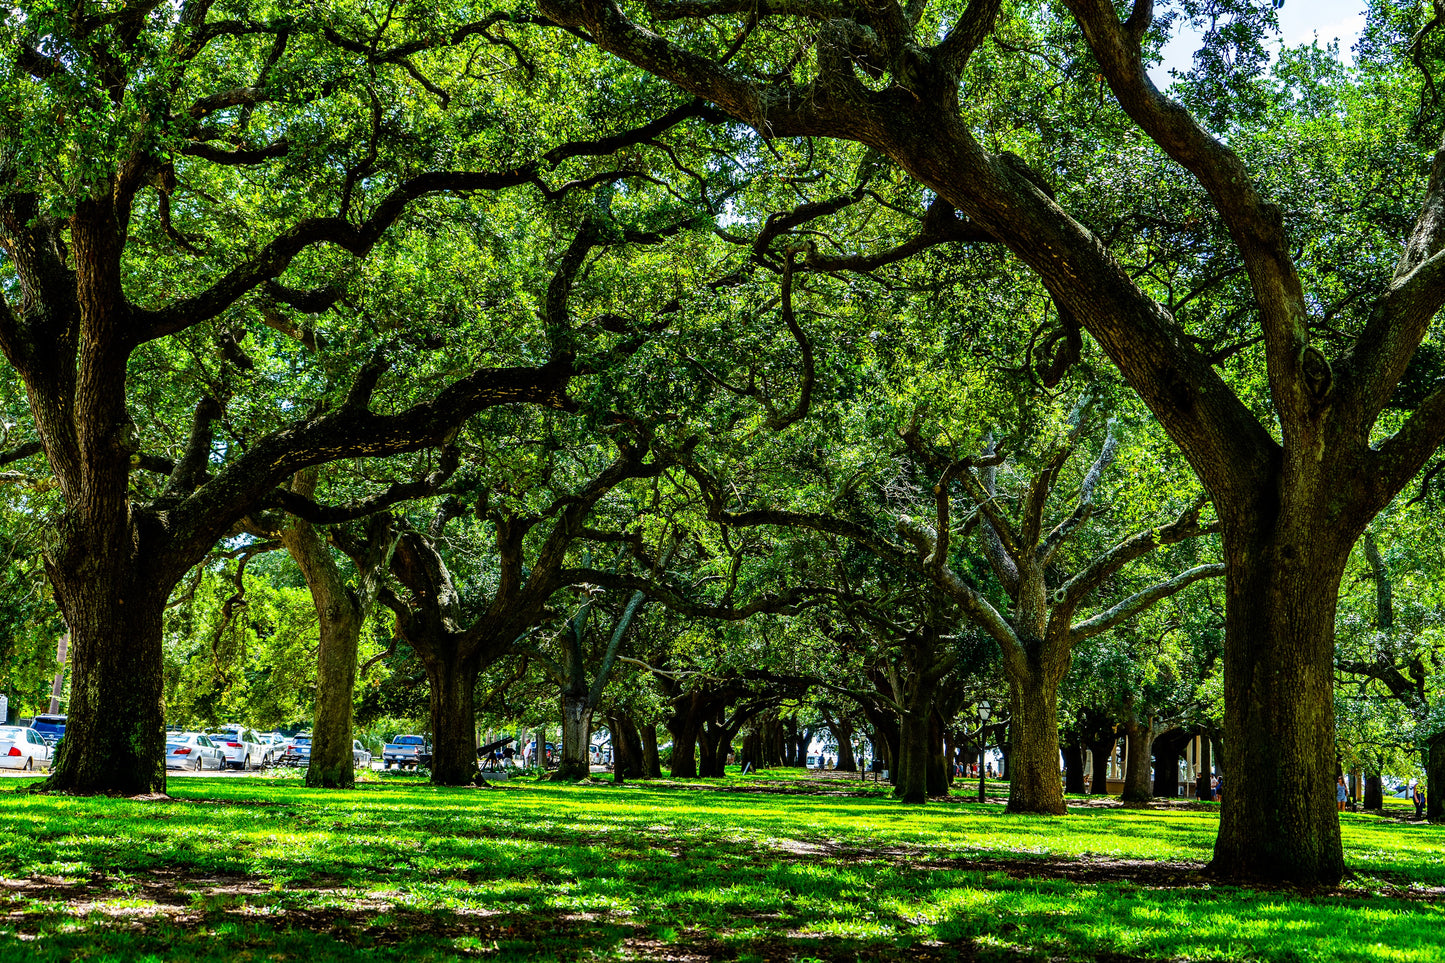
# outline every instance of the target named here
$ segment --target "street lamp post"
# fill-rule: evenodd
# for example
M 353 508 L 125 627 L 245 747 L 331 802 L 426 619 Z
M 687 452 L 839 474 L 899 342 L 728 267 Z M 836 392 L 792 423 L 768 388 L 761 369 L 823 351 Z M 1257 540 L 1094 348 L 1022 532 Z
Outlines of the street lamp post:
M 985 766 L 986 749 L 985 744 L 985 727 L 990 714 L 990 705 L 986 700 L 979 703 L 980 728 L 979 733 L 979 778 L 978 803 L 986 803 Z

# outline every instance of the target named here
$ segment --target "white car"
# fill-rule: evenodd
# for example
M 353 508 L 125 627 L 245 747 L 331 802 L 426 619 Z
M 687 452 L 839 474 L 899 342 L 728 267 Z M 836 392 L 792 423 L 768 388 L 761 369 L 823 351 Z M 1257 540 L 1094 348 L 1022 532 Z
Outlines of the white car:
M 354 764 L 355 768 L 369 768 L 372 760 L 372 754 L 363 745 L 359 740 L 353 740 L 353 748 Z
M 31 728 L 15 726 L 2 726 L 0 730 L 0 768 L 26 770 L 33 770 L 44 767 L 48 768 L 53 757 L 53 749 L 37 731 Z
M 265 763 L 265 749 L 260 738 L 254 731 L 247 728 L 227 726 L 217 732 L 209 733 L 211 739 L 223 751 L 225 758 L 225 766 L 243 770 L 260 769 Z

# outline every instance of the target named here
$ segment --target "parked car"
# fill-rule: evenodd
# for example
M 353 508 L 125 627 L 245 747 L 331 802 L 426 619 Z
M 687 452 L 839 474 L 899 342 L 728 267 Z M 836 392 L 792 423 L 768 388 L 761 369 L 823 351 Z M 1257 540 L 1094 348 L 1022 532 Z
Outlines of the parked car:
M 198 732 L 167 733 L 166 769 L 189 769 L 195 771 L 206 769 L 222 770 L 226 764 L 225 752 L 208 735 Z
M 225 765 L 241 770 L 260 769 L 264 763 L 264 750 L 260 738 L 253 730 L 239 726 L 226 726 L 209 736 L 225 754 Z
M 308 735 L 298 735 L 287 740 L 279 759 L 279 765 L 298 767 L 309 767 L 312 737 Z
M 40 714 L 35 716 L 29 726 L 42 736 L 47 743 L 53 747 L 63 737 L 67 723 L 67 716 L 63 714 Z
M 26 770 L 34 770 L 40 768 L 48 768 L 53 758 L 53 749 L 41 733 L 32 727 L 12 726 L 0 726 L 0 768 Z
M 269 766 L 277 765 L 290 739 L 278 732 L 261 734 L 264 750 L 264 765 Z
M 366 768 L 370 766 L 372 759 L 372 754 L 363 745 L 359 740 L 353 740 L 353 748 L 354 764 L 356 768 Z
M 383 747 L 384 768 L 389 769 L 393 766 L 404 768 L 430 764 L 432 753 L 431 743 L 423 736 L 415 734 L 403 734 L 395 737 Z

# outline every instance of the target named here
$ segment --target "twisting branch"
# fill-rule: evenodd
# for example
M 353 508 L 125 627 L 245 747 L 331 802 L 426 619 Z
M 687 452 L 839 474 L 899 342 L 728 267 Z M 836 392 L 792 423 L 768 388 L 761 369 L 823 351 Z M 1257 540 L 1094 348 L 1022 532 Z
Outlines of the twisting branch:
M 1200 522 L 1200 514 L 1207 500 L 1202 496 L 1169 524 L 1135 534 L 1117 544 L 1096 559 L 1062 586 L 1054 593 L 1056 610 L 1069 615 L 1085 597 L 1126 564 L 1165 545 L 1173 544 L 1191 538 L 1220 531 L 1222 527 L 1217 520 L 1208 524 Z
M 935 48 L 935 54 L 953 77 L 961 76 L 971 55 L 979 48 L 992 29 L 1001 5 L 1000 0 L 971 0 L 942 41 Z
M 1067 539 L 1084 524 L 1092 514 L 1094 493 L 1101 475 L 1113 461 L 1119 445 L 1114 420 L 1110 420 L 1104 443 L 1097 458 L 1086 474 L 1081 485 L 1077 504 L 1073 512 L 1053 529 L 1040 543 L 1035 551 L 1035 556 L 1039 564 L 1048 564 Z
M 812 343 L 796 320 L 793 305 L 793 292 L 796 263 L 794 259 L 794 253 L 790 251 L 785 259 L 782 283 L 781 315 L 785 325 L 798 345 L 802 355 L 802 369 L 798 398 L 793 408 L 785 413 L 771 412 L 765 426 L 770 430 L 778 433 L 807 416 L 810 407 L 815 378 L 815 360 Z M 764 404 L 771 409 L 771 405 L 764 396 Z
M 367 218 L 354 224 L 344 216 L 318 217 L 302 220 L 267 243 L 255 255 L 233 268 L 205 290 L 156 310 L 134 309 L 136 341 L 154 340 L 215 317 L 252 290 L 279 277 L 302 251 L 321 244 L 331 244 L 355 256 L 364 258 L 414 201 L 431 194 L 497 191 L 527 184 L 540 184 L 541 172 L 574 157 L 604 155 L 654 138 L 686 119 L 716 116 L 696 100 L 671 110 L 649 123 L 614 135 L 558 145 L 533 162 L 512 169 L 489 172 L 435 171 L 415 175 L 401 182 L 376 204 Z M 244 93 L 233 92 L 215 97 L 231 106 L 246 101 Z
M 195 490 L 202 480 L 209 465 L 213 438 L 212 425 L 222 414 L 220 403 L 209 396 L 204 396 L 196 406 L 189 440 L 180 460 L 176 462 L 162 495 L 163 499 L 181 497 Z
M 288 513 L 313 524 L 333 524 L 367 517 L 401 502 L 425 497 L 435 493 L 455 472 L 459 463 L 459 450 L 454 444 L 445 444 L 437 468 L 425 476 L 408 482 L 395 482 L 381 493 L 341 506 L 324 506 L 305 496 L 285 488 L 277 488 L 269 498 L 266 507 L 279 507 Z
M 1196 581 L 1206 578 L 1223 576 L 1226 566 L 1222 563 L 1212 563 L 1191 568 L 1165 581 L 1157 583 L 1117 604 L 1109 609 L 1073 626 L 1070 630 L 1069 635 L 1071 645 L 1124 623 L 1160 600 L 1176 593 Z

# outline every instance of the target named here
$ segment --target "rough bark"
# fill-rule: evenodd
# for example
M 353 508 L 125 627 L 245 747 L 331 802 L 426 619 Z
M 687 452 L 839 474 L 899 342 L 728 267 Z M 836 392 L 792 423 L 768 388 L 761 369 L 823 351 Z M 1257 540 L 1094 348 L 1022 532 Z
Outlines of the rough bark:
M 1426 793 L 1426 818 L 1432 823 L 1445 823 L 1445 804 L 1441 798 L 1445 791 L 1445 733 L 1437 733 L 1427 741 L 1425 789 Z
M 429 684 L 429 715 L 433 744 L 433 758 L 431 766 L 431 781 L 433 785 L 464 785 L 475 780 L 478 773 L 475 730 L 475 690 L 481 664 L 475 656 L 466 659 L 422 656 Z
M 353 705 L 360 635 L 364 619 L 360 601 L 350 591 L 323 535 L 310 523 L 297 519 L 281 531 L 281 541 L 304 575 L 317 614 L 319 635 L 317 685 L 312 727 L 312 751 L 305 779 L 309 787 L 350 789 L 354 785 L 353 726 Z
M 1066 814 L 1059 763 L 1059 745 L 1057 715 L 1057 671 L 1032 668 L 1021 672 L 1016 665 L 1007 669 L 1010 685 L 1009 751 L 1005 757 L 1009 784 L 1008 811 L 1057 815 Z
M 145 569 L 130 558 L 95 558 L 73 569 L 51 571 L 51 582 L 70 630 L 72 667 L 67 730 L 52 767 L 50 787 L 69 792 L 132 795 L 165 792 L 163 690 L 161 643 L 164 595 L 156 599 L 155 586 L 147 582 Z
M 1222 875 L 1283 879 L 1301 883 L 1332 884 L 1343 877 L 1344 867 L 1335 791 L 1333 668 L 1335 608 L 1340 579 L 1355 533 L 1345 529 L 1345 538 L 1330 538 L 1344 527 L 1340 518 L 1319 518 L 1317 524 L 1283 525 L 1273 534 L 1252 537 L 1228 527 L 1225 536 L 1229 606 L 1226 611 L 1225 688 L 1229 696 L 1224 732 L 1230 778 L 1222 799 L 1221 826 L 1211 867 Z
M 575 781 L 588 778 L 590 774 L 590 757 L 589 750 L 593 710 L 585 693 L 564 692 L 561 699 L 562 719 L 561 751 L 557 770 L 553 778 L 566 781 Z
M 1155 731 L 1147 721 L 1131 718 L 1122 725 L 1126 742 L 1125 776 L 1121 799 L 1127 802 L 1147 802 L 1153 797 L 1153 784 L 1150 776 L 1152 749 Z

